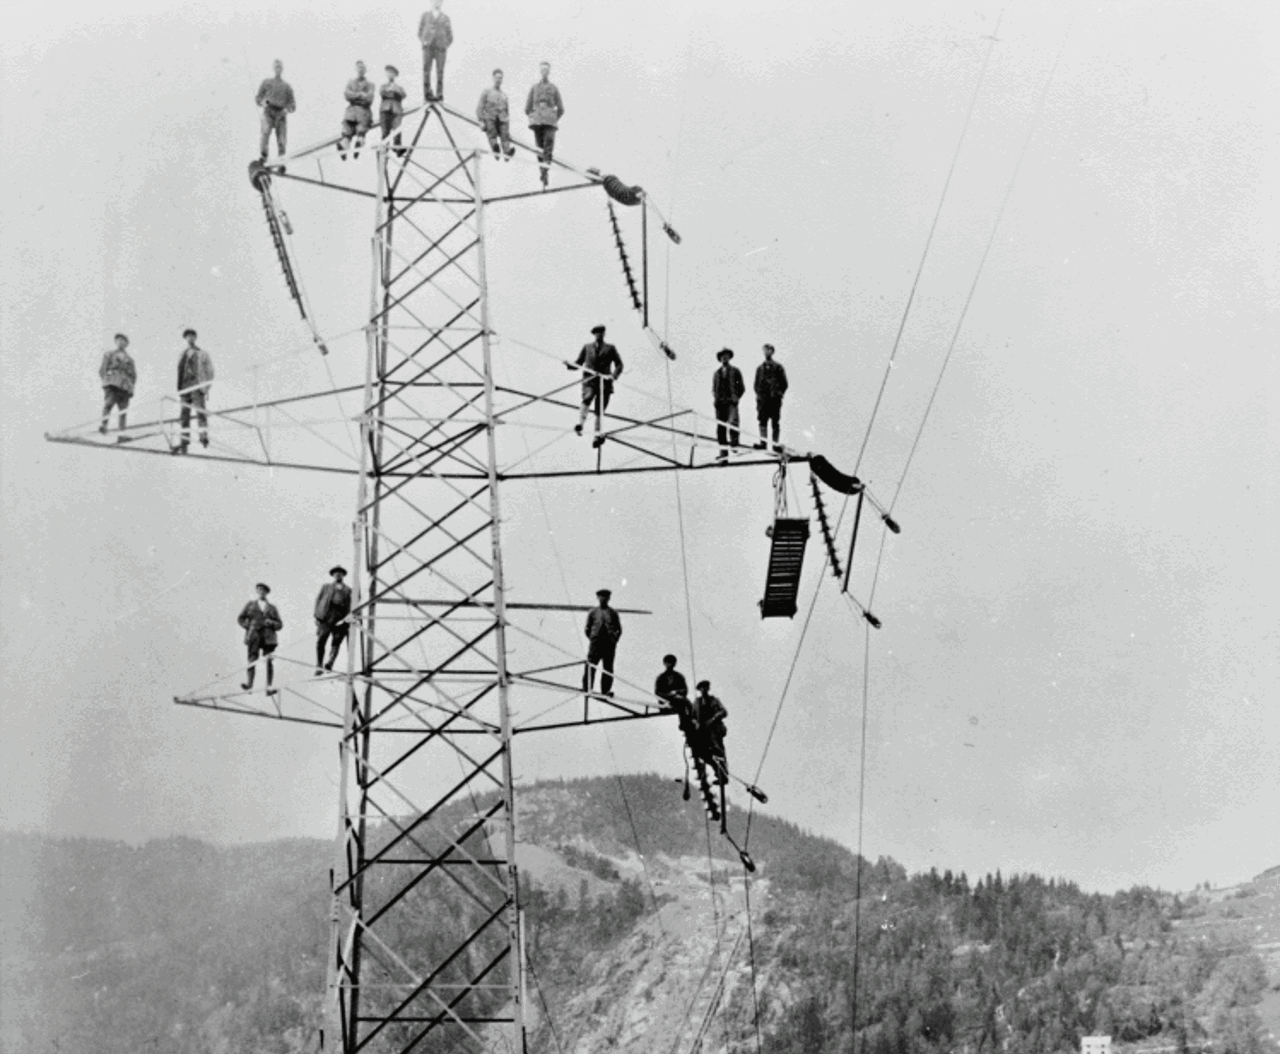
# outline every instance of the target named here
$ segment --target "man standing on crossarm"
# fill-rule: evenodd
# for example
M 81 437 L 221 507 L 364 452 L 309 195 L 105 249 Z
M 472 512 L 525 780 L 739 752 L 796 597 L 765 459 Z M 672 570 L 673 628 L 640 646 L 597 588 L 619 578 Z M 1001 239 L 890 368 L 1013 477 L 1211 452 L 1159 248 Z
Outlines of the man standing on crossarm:
M 721 364 L 713 375 L 712 393 L 717 425 L 717 439 L 720 449 L 716 459 L 722 463 L 727 461 L 730 447 L 736 448 L 739 443 L 739 403 L 745 391 L 745 384 L 740 370 L 730 364 L 735 352 L 726 347 L 716 354 Z
M 516 151 L 510 142 L 509 123 L 509 104 L 507 96 L 501 89 L 504 75 L 502 69 L 494 69 L 493 74 L 493 86 L 483 91 L 480 97 L 476 112 L 477 120 L 482 126 L 487 137 L 495 159 L 502 158 L 509 159 Z
M 357 75 L 344 88 L 344 97 L 348 104 L 344 114 L 339 142 L 339 153 L 342 160 L 346 160 L 348 147 L 354 144 L 353 158 L 357 159 L 365 137 L 372 124 L 372 114 L 371 109 L 375 95 L 374 85 L 366 77 L 366 68 L 363 61 L 357 61 L 355 65 Z
M 384 143 L 395 133 L 394 140 L 396 154 L 401 157 L 406 152 L 402 146 L 402 137 L 398 129 L 402 122 L 403 112 L 403 102 L 407 93 L 405 88 L 397 82 L 399 70 L 393 65 L 386 65 L 385 70 L 388 80 L 380 89 L 380 123 L 382 139 Z
M 769 437 L 768 426 L 772 423 L 772 448 L 774 452 L 780 451 L 781 447 L 779 441 L 781 404 L 788 385 L 786 372 L 782 365 L 774 361 L 775 350 L 773 344 L 765 343 L 762 349 L 764 359 L 757 368 L 754 380 L 754 387 L 757 409 L 757 417 L 761 439 L 755 445 L 755 449 L 766 449 Z
M 263 164 L 267 163 L 270 135 L 274 129 L 279 158 L 284 158 L 286 151 L 287 127 L 287 115 L 296 111 L 296 102 L 292 87 L 282 79 L 283 63 L 278 59 L 273 62 L 274 77 L 262 81 L 256 96 L 256 103 L 261 109 L 260 158 Z
M 589 611 L 584 629 L 589 642 L 587 664 L 584 674 L 584 693 L 591 694 L 594 688 L 596 665 L 601 669 L 600 694 L 610 699 L 613 695 L 613 670 L 617 644 L 622 634 L 621 620 L 617 612 L 609 606 L 611 591 L 607 589 L 597 590 L 599 605 Z
M 443 0 L 432 0 L 432 8 L 421 16 L 418 32 L 423 51 L 423 81 L 425 102 L 443 102 L 443 82 L 446 54 L 453 41 L 450 17 L 442 12 Z M 431 86 L 431 69 L 434 64 L 436 72 L 436 88 L 434 93 Z
M 259 581 L 256 585 L 257 597 L 247 603 L 236 621 L 245 631 L 248 660 L 247 681 L 240 686 L 246 691 L 252 690 L 254 684 L 256 664 L 260 656 L 265 656 L 267 694 L 273 694 L 273 655 L 278 643 L 277 633 L 282 627 L 282 621 L 276 606 L 267 600 L 271 587 Z
M 581 392 L 580 420 L 573 431 L 581 436 L 588 412 L 594 408 L 596 421 L 594 445 L 599 446 L 603 441 L 600 435 L 603 415 L 610 401 L 614 382 L 623 372 L 623 364 L 616 347 L 604 341 L 605 325 L 597 325 L 591 329 L 596 340 L 583 346 L 575 362 L 565 364 L 570 369 L 581 369 L 584 373 Z
M 200 444 L 207 449 L 209 444 L 207 415 L 206 411 L 208 395 L 214 376 L 212 361 L 208 353 L 196 345 L 197 332 L 190 327 L 182 332 L 187 344 L 180 357 L 177 381 L 181 406 L 180 415 L 180 443 L 172 452 L 185 455 L 188 451 L 190 436 L 190 420 L 193 407 L 196 413 L 200 434 Z
M 559 120 L 565 112 L 559 89 L 549 80 L 550 64 L 544 61 L 540 66 L 540 80 L 530 88 L 525 110 L 539 152 L 540 179 L 544 189 L 548 187 L 549 171 L 553 159 L 555 139 Z
M 351 610 L 352 596 L 350 587 L 345 584 L 346 569 L 339 565 L 331 568 L 330 573 L 332 580 L 321 587 L 316 601 L 314 613 L 317 634 L 316 653 L 316 676 L 321 675 L 325 671 L 332 671 L 340 646 L 348 638 L 349 626 L 347 620 Z M 328 662 L 323 661 L 325 646 L 331 640 Z
M 121 332 L 114 335 L 115 348 L 104 353 L 100 366 L 99 373 L 104 395 L 104 404 L 99 432 L 104 435 L 108 432 L 110 411 L 118 407 L 118 426 L 121 433 L 127 428 L 126 414 L 136 383 L 136 365 L 126 349 L 129 343 L 128 337 Z M 125 438 L 123 434 L 119 438 L 122 443 Z

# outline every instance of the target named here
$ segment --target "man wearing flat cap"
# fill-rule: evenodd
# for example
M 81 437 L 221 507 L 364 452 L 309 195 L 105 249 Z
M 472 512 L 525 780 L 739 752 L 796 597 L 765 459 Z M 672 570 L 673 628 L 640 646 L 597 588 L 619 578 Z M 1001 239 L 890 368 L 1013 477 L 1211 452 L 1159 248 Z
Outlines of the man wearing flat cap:
M 597 590 L 599 605 L 589 611 L 585 626 L 585 634 L 589 641 L 587 665 L 584 675 L 584 692 L 590 694 L 594 688 L 596 666 L 601 668 L 600 694 L 611 699 L 613 695 L 613 668 L 617 644 L 622 634 L 622 628 L 619 614 L 609 606 L 611 591 L 607 589 Z
M 321 587 L 316 601 L 314 613 L 317 634 L 315 675 L 320 676 L 325 671 L 332 671 L 340 647 L 347 638 L 349 630 L 348 618 L 352 605 L 351 588 L 345 584 L 346 569 L 339 565 L 330 569 L 331 580 Z M 323 662 L 325 646 L 331 639 L 331 644 L 327 663 Z
M 588 412 L 594 408 L 596 419 L 595 432 L 595 445 L 599 446 L 603 440 L 600 435 L 603 415 L 610 401 L 614 382 L 623 372 L 623 364 L 616 347 L 604 341 L 605 325 L 596 325 L 592 330 L 595 340 L 583 346 L 575 362 L 565 364 L 570 369 L 582 369 L 584 376 L 582 383 L 580 417 L 574 431 L 581 436 Z
M 726 347 L 716 354 L 721 366 L 713 374 L 712 392 L 717 424 L 717 438 L 720 448 L 717 460 L 722 463 L 727 461 L 730 447 L 737 447 L 739 443 L 739 425 L 740 421 L 738 405 L 745 392 L 745 384 L 741 371 L 730 364 L 735 352 Z
M 174 453 L 187 454 L 190 441 L 190 420 L 194 409 L 199 428 L 201 446 L 208 448 L 209 441 L 208 434 L 207 401 L 214 375 L 210 354 L 196 345 L 197 333 L 194 328 L 186 328 L 182 335 L 187 344 L 182 353 L 178 365 L 177 384 L 180 403 L 180 441 L 178 446 L 172 449 Z
M 267 690 L 269 694 L 273 693 L 273 661 L 271 657 L 277 646 L 277 631 L 283 627 L 277 607 L 266 599 L 271 589 L 267 584 L 259 582 L 256 586 L 257 598 L 247 602 L 236 621 L 244 629 L 249 663 L 246 682 L 240 686 L 246 691 L 251 690 L 254 684 L 256 664 L 260 656 L 265 656 Z

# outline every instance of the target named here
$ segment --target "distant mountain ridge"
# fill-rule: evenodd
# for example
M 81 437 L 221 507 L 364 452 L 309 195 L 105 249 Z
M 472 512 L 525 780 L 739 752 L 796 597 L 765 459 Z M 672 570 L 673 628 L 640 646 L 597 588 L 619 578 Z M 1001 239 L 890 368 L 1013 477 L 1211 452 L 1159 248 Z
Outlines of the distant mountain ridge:
M 1035 876 L 909 874 L 889 858 L 863 864 L 861 904 L 854 899 L 858 860 L 848 849 L 757 811 L 751 825 L 751 851 L 760 868 L 749 889 L 735 855 L 668 779 L 648 775 L 530 785 L 521 789 L 518 849 L 533 986 L 530 1051 L 702 1052 L 744 1054 L 759 1048 L 762 1054 L 955 1054 L 1063 1052 L 1078 1048 L 1078 1035 L 1103 1031 L 1123 1045 L 1248 1054 L 1274 1049 L 1271 1006 L 1280 1002 L 1280 965 L 1269 951 L 1280 870 L 1273 867 L 1242 887 L 1177 896 L 1139 888 L 1108 897 Z M 179 837 L 133 847 L 107 841 L 0 834 L 1 1050 L 15 1054 L 55 1049 L 63 1054 L 168 1051 L 177 1054 L 283 1054 L 313 1049 L 323 981 L 331 845 L 307 839 L 223 848 Z M 741 837 L 746 813 L 735 809 L 732 821 Z

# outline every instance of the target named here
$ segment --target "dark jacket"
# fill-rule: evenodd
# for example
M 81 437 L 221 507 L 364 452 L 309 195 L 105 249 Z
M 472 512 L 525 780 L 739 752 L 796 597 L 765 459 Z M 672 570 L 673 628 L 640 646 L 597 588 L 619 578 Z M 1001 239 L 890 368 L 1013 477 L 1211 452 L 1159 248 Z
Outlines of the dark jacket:
M 586 619 L 585 634 L 591 642 L 606 641 L 616 644 L 622 634 L 621 620 L 617 612 L 606 605 L 602 605 L 590 610 Z
M 785 370 L 781 364 L 771 360 L 764 360 L 757 368 L 754 380 L 754 390 L 757 401 L 764 400 L 781 400 L 788 387 L 788 382 Z
M 745 392 L 745 384 L 741 371 L 730 364 L 724 364 L 713 373 L 712 393 L 714 402 L 720 404 L 739 402 Z
M 389 81 L 380 87 L 381 100 L 380 113 L 388 113 L 398 116 L 403 115 L 403 101 L 407 94 L 406 89 L 397 82 Z
M 183 349 L 178 366 L 177 387 L 180 392 L 194 389 L 198 387 L 206 391 L 214 379 L 214 372 L 211 358 L 207 352 L 197 347 Z
M 727 734 L 726 722 L 727 718 L 727 710 L 718 698 L 710 694 L 698 697 L 695 701 L 695 714 L 698 731 L 708 743 L 714 744 L 722 749 L 723 741 Z
M 575 363 L 578 366 L 608 378 L 615 378 L 623 373 L 623 364 L 616 347 L 608 343 L 597 346 L 594 341 L 583 346 Z
M 317 622 L 335 626 L 340 623 L 351 613 L 351 588 L 344 583 L 340 585 L 334 581 L 329 581 L 321 587 L 315 604 L 314 615 Z
M 276 631 L 282 628 L 282 621 L 276 606 L 267 600 L 264 611 L 256 598 L 246 603 L 237 620 L 238 624 L 245 629 L 245 644 L 252 644 L 255 640 L 259 645 L 275 647 L 277 643 Z
M 450 17 L 442 12 L 437 16 L 433 10 L 429 10 L 422 15 L 418 29 L 418 36 L 423 47 L 436 47 L 446 49 L 452 44 L 453 38 Z
M 375 98 L 375 89 L 373 83 L 366 78 L 357 77 L 348 82 L 344 91 L 344 97 L 349 104 L 343 119 L 347 121 L 357 121 L 370 115 L 370 108 Z
M 654 694 L 660 698 L 669 701 L 676 698 L 682 698 L 687 699 L 688 693 L 687 681 L 679 671 L 664 669 L 655 680 Z
M 530 127 L 542 126 L 557 127 L 559 118 L 563 116 L 565 111 L 558 88 L 553 83 L 538 81 L 531 88 L 527 98 L 525 110 Z

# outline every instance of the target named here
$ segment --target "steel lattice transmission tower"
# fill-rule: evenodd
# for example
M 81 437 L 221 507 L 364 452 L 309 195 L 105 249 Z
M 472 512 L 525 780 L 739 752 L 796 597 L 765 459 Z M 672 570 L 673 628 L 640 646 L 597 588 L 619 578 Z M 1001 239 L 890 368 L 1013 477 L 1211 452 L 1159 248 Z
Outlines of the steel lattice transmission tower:
M 220 685 L 175 698 L 179 704 L 341 729 L 338 829 L 334 861 L 323 1044 L 342 1053 L 463 1050 L 524 1054 L 527 1004 L 516 859 L 512 742 L 519 733 L 664 716 L 652 696 L 623 679 L 616 699 L 582 694 L 582 658 L 547 640 L 520 619 L 566 605 L 509 602 L 503 576 L 502 483 L 519 479 L 713 468 L 717 443 L 688 410 L 638 418 L 609 413 L 591 465 L 538 472 L 528 457 L 501 458 L 495 429 L 575 410 L 579 379 L 536 393 L 496 382 L 492 359 L 485 256 L 485 211 L 493 204 L 534 194 L 485 195 L 486 152 L 461 146 L 450 123 L 474 123 L 438 104 L 422 111 L 405 149 L 376 147 L 376 187 L 333 176 L 329 142 L 290 157 L 288 173 L 252 170 L 291 292 L 304 310 L 271 182 L 280 178 L 373 199 L 372 277 L 357 455 L 342 452 L 336 440 L 299 447 L 273 420 L 297 423 L 297 408 L 357 395 L 355 384 L 212 411 L 217 443 L 189 457 L 355 474 L 358 482 L 354 535 L 353 607 L 347 672 L 319 677 L 283 678 L 273 695 Z M 157 419 L 134 424 L 119 451 L 169 454 L 177 436 L 173 402 Z M 106 447 L 93 425 L 47 436 L 53 441 Z M 579 179 L 563 190 L 598 189 L 603 178 L 561 164 Z M 737 454 L 731 465 L 778 465 L 776 455 Z M 522 665 L 511 667 L 509 637 L 520 634 Z

